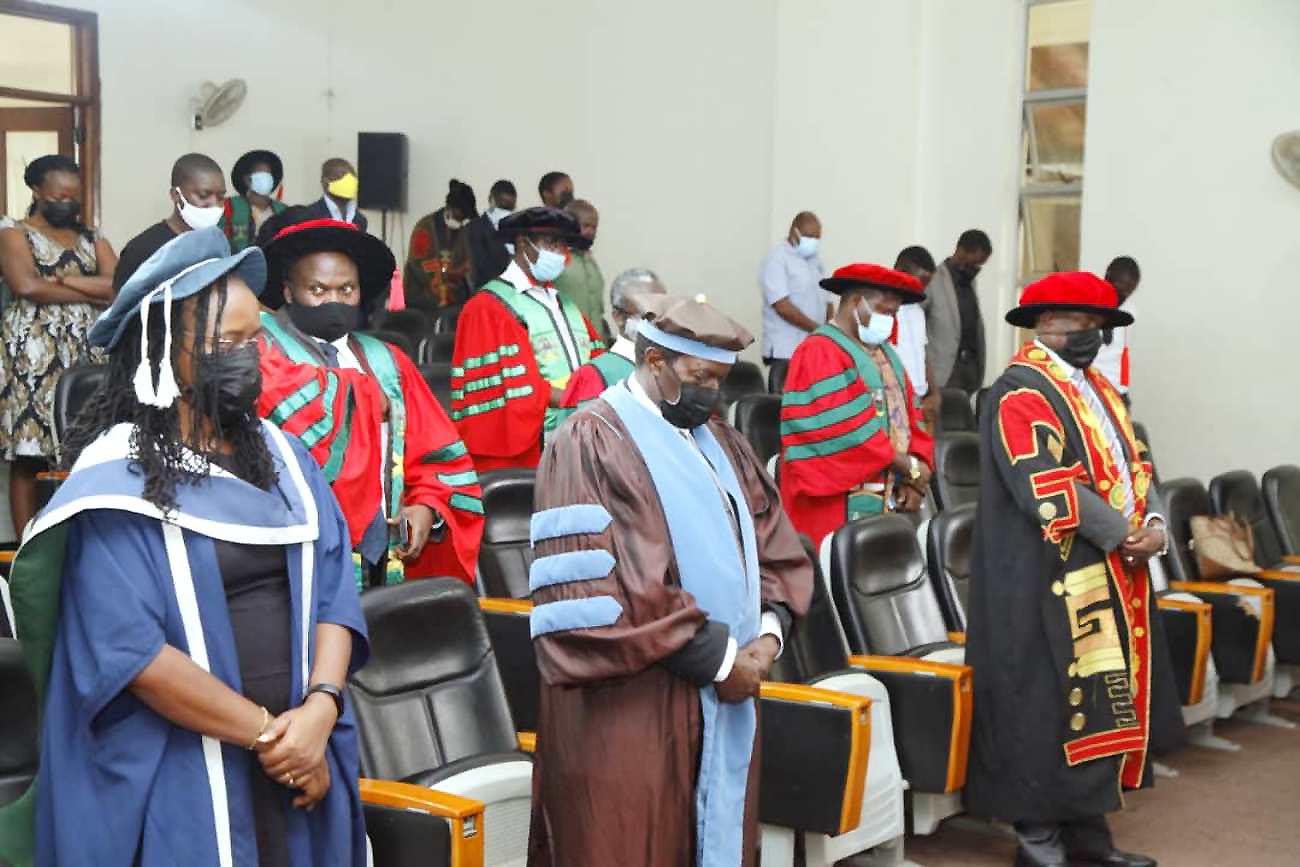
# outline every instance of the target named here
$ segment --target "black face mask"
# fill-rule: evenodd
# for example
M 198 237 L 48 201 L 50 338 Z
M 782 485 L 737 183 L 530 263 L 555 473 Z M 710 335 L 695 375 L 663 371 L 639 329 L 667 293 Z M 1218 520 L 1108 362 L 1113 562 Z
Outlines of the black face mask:
M 215 355 L 202 355 L 197 357 L 196 372 L 197 405 L 201 410 L 215 412 L 216 420 L 223 429 L 229 429 L 237 426 L 253 414 L 262 386 L 258 346 L 251 343 L 236 349 Z
M 63 200 L 57 201 L 41 200 L 39 204 L 40 213 L 51 226 L 58 228 L 67 228 L 77 224 L 80 212 L 81 204 L 78 200 Z
M 959 282 L 965 285 L 972 283 L 980 271 L 980 266 L 964 265 L 952 265 L 952 269 Z
M 666 421 L 679 428 L 691 430 L 707 422 L 719 404 L 721 393 L 719 389 L 683 383 L 678 379 L 678 398 L 674 403 L 662 398 L 658 401 L 658 405 Z M 660 385 L 660 393 L 664 393 L 663 385 Z
M 320 305 L 311 306 L 292 303 L 288 304 L 288 315 L 293 324 L 308 335 L 331 343 L 359 328 L 361 323 L 361 306 L 347 304 L 342 302 L 328 302 Z
M 1085 369 L 1091 366 L 1099 351 L 1103 342 L 1101 329 L 1096 328 L 1066 333 L 1065 347 L 1056 351 L 1060 358 L 1077 369 Z
M 575 197 L 572 192 L 567 191 L 562 193 L 561 193 L 557 199 L 556 208 L 563 209 L 573 202 Z

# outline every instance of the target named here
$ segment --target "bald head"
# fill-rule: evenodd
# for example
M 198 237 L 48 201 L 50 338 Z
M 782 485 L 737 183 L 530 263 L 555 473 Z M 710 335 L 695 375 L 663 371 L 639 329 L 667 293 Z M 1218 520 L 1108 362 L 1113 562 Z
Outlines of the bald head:
M 798 246 L 800 238 L 809 238 L 820 239 L 822 234 L 822 226 L 817 216 L 812 211 L 802 211 L 796 215 L 792 222 L 788 238 L 789 243 L 793 246 Z
M 171 174 L 171 186 L 175 187 L 184 185 L 202 175 L 214 175 L 224 178 L 222 170 L 218 163 L 209 156 L 199 153 L 189 153 L 182 156 L 175 161 Z
M 588 200 L 576 199 L 564 206 L 564 210 L 574 216 L 578 221 L 581 235 L 586 241 L 594 243 L 598 228 L 599 214 L 596 208 Z

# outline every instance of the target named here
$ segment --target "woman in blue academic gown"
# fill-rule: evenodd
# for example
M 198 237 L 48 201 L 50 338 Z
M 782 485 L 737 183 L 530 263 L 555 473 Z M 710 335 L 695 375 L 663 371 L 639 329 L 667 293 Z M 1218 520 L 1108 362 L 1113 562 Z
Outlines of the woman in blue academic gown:
M 362 866 L 365 862 L 364 828 L 357 787 L 358 749 L 354 720 L 340 693 L 349 673 L 364 662 L 368 649 L 353 577 L 347 526 L 315 461 L 298 441 L 257 419 L 259 307 L 266 264 L 255 246 L 232 256 L 219 228 L 181 234 L 146 260 L 91 331 L 91 342 L 111 350 L 107 384 L 82 413 L 64 445 L 72 473 L 30 528 L 12 571 L 10 590 L 18 632 L 44 698 L 41 768 L 36 786 L 0 822 L 0 856 L 26 861 L 15 832 L 24 811 L 34 811 L 34 862 L 39 865 Z

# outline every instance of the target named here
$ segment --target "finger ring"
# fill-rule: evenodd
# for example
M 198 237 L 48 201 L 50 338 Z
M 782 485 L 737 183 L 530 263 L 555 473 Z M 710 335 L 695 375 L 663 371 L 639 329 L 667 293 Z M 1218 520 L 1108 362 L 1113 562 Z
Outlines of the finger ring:
M 294 779 L 292 774 L 286 774 L 287 784 L 291 788 L 294 784 Z

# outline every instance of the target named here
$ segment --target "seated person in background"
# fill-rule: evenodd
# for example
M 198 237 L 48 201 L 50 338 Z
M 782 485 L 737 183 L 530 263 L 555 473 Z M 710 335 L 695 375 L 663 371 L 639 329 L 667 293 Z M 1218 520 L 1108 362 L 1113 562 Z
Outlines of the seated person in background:
M 467 224 L 478 217 L 474 192 L 469 185 L 452 178 L 444 206 L 420 219 L 411 234 L 403 276 L 406 306 L 433 313 L 445 307 L 463 303 L 468 299 L 470 262 Z
M 504 468 L 534 468 L 540 459 L 544 439 L 567 413 L 559 407 L 572 374 L 604 348 L 591 324 L 572 301 L 556 290 L 553 281 L 564 271 L 572 244 L 581 237 L 577 220 L 566 211 L 536 206 L 504 218 L 499 228 L 504 240 L 514 243 L 515 257 L 505 272 L 468 301 L 460 317 L 456 332 L 452 376 L 452 416 L 480 472 Z
M 258 864 L 262 867 L 364 867 L 367 849 L 357 783 L 360 770 L 354 714 L 342 698 L 348 675 L 367 661 L 366 628 L 352 581 L 346 526 L 322 474 L 300 443 L 257 418 L 259 321 L 256 295 L 267 272 L 260 249 L 233 255 L 215 225 L 174 239 L 141 265 L 91 331 L 90 342 L 109 351 L 106 385 L 94 394 L 66 438 L 70 474 L 35 523 L 11 574 L 16 617 L 43 699 L 40 769 L 34 793 L 0 810 L 0 860 L 45 866 Z M 31 819 L 18 815 L 35 800 L 34 842 L 24 845 Z
M 921 305 L 907 304 L 900 307 L 897 317 L 896 347 L 920 404 L 927 431 L 933 434 L 937 423 L 941 399 L 940 389 L 935 385 L 932 371 L 926 356 L 927 337 L 925 311 Z M 932 278 L 936 267 L 932 256 L 923 246 L 911 246 L 900 251 L 893 268 L 916 278 L 924 291 Z
M 578 199 L 568 204 L 564 209 L 578 220 L 581 238 L 574 243 L 570 262 L 564 272 L 555 282 L 557 290 L 573 301 L 591 323 L 602 323 L 604 314 L 603 305 L 605 290 L 603 275 L 591 252 L 596 239 L 599 221 L 599 214 L 596 208 L 586 200 Z
M 364 333 L 365 313 L 386 290 L 395 260 L 382 241 L 344 222 L 324 220 L 285 227 L 267 247 L 268 281 L 261 302 L 276 313 L 262 313 L 265 342 L 261 362 L 263 386 L 258 412 L 301 438 L 323 468 L 347 517 L 353 546 L 358 556 L 358 580 L 381 568 L 383 584 L 417 577 L 454 576 L 473 583 L 484 515 L 478 479 L 463 443 L 413 362 L 400 350 Z
M 758 841 L 758 691 L 796 617 L 806 613 L 812 589 L 812 569 L 772 483 L 741 434 L 712 416 L 724 377 L 753 337 L 730 318 L 702 300 L 646 295 L 646 317 L 636 342 L 636 372 L 580 412 L 558 432 L 539 469 L 532 535 L 537 544 L 531 625 L 542 684 L 529 863 L 535 867 L 753 865 Z
M 335 157 L 327 160 L 322 164 L 321 173 L 322 198 L 306 206 L 308 210 L 305 218 L 309 220 L 330 219 L 351 223 L 364 232 L 369 225 L 366 216 L 358 210 L 357 198 L 359 187 L 359 181 L 356 171 L 350 162 L 343 158 Z
M 1103 345 L 1093 366 L 1106 377 L 1122 396 L 1126 405 L 1130 403 L 1129 394 L 1131 371 L 1130 351 L 1133 325 L 1103 329 Z M 1132 257 L 1121 256 L 1114 259 L 1107 268 L 1104 279 L 1115 288 L 1120 303 L 1119 309 L 1128 313 L 1136 318 L 1136 309 L 1131 300 L 1138 287 L 1141 277 L 1139 266 Z
M 17 537 L 37 510 L 36 476 L 58 457 L 58 445 L 54 423 L 54 400 L 57 383 L 64 371 L 77 364 L 101 362 L 104 356 L 87 344 L 87 333 L 113 296 L 111 284 L 117 257 L 108 241 L 81 221 L 82 186 L 78 164 L 61 155 L 45 155 L 29 162 L 23 177 L 33 196 L 26 218 L 9 228 L 0 229 L 0 274 L 11 295 L 4 307 L 0 335 L 0 451 L 9 463 L 9 503 Z
M 638 295 L 665 294 L 667 290 L 654 272 L 643 268 L 633 268 L 620 273 L 611 284 L 609 324 L 615 339 L 609 351 L 596 356 L 574 373 L 560 401 L 560 407 L 568 409 L 579 408 L 597 397 L 608 387 L 626 378 L 634 368 L 635 339 L 641 320 L 642 311 L 636 299 Z
M 208 156 L 198 153 L 190 153 L 182 156 L 174 164 L 171 171 L 169 195 L 174 208 L 167 218 L 148 228 L 128 242 L 123 249 L 113 276 L 113 288 L 116 293 L 141 264 L 163 245 L 178 235 L 191 230 L 216 226 L 222 219 L 227 188 L 224 175 L 219 165 Z
M 498 180 L 492 186 L 489 194 L 488 209 L 470 223 L 467 229 L 467 242 L 469 247 L 471 292 L 480 288 L 490 280 L 501 274 L 509 264 L 512 254 L 498 236 L 497 228 L 503 218 L 510 215 L 515 209 L 517 201 L 516 189 L 509 180 Z
M 281 213 L 288 207 L 274 197 L 283 180 L 283 165 L 277 154 L 267 150 L 254 150 L 241 155 L 232 169 L 231 182 L 239 194 L 226 200 L 221 226 L 230 242 L 232 251 L 237 252 L 255 243 L 259 230 L 272 215 Z
M 920 426 L 920 409 L 902 363 L 888 343 L 900 305 L 920 303 L 925 295 L 918 280 L 906 274 L 874 264 L 854 264 L 838 269 L 820 286 L 842 297 L 834 318 L 803 341 L 792 359 L 781 408 L 782 449 L 779 477 L 783 502 L 796 528 L 819 545 L 824 537 L 847 522 L 887 511 L 914 512 L 920 508 L 929 486 L 934 441 Z

